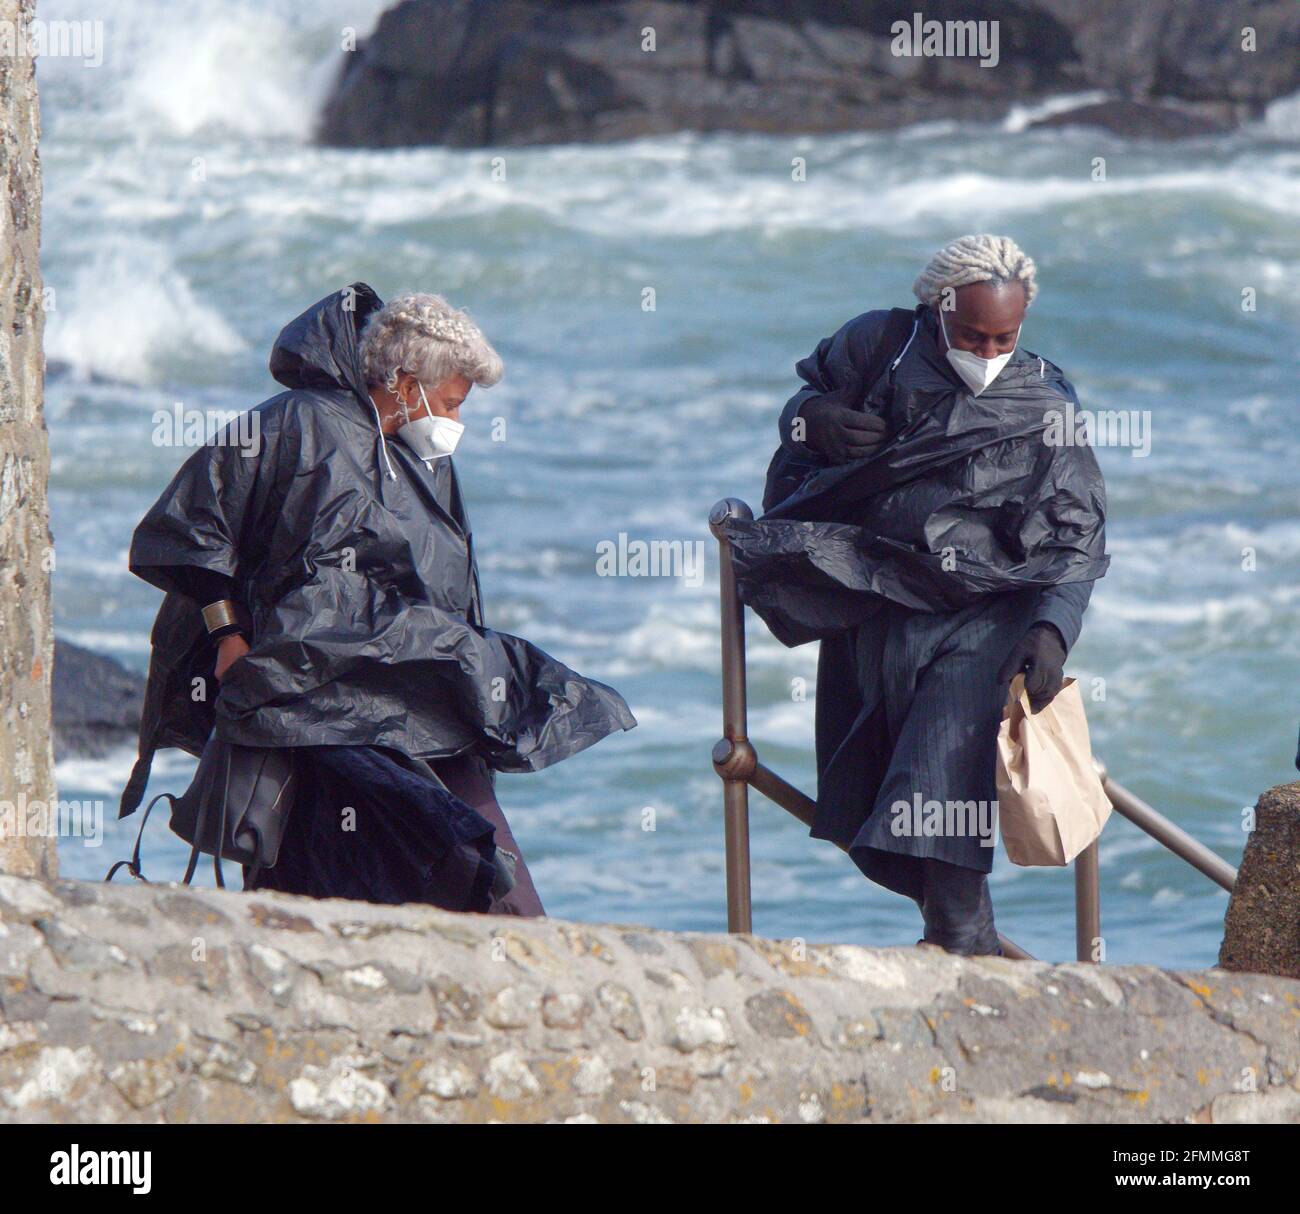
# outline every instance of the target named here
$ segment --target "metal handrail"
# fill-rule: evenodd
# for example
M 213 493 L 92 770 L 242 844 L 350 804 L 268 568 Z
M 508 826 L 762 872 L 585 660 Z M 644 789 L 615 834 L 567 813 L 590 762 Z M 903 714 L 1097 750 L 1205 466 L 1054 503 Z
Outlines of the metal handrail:
M 722 669 L 723 737 L 712 749 L 713 767 L 723 781 L 728 931 L 746 933 L 753 931 L 749 840 L 748 789 L 752 787 L 810 828 L 813 824 L 816 802 L 761 763 L 747 735 L 747 717 L 744 608 L 737 595 L 731 548 L 722 528 L 729 519 L 753 520 L 752 509 L 738 498 L 720 500 L 710 512 L 710 529 L 719 542 Z M 1175 854 L 1231 893 L 1238 875 L 1235 868 L 1110 777 L 1101 759 L 1093 760 L 1112 808 Z M 1098 963 L 1100 935 L 1100 868 L 1097 840 L 1075 858 L 1076 956 L 1081 962 Z M 1032 955 L 999 933 L 1003 955 L 1016 959 L 1032 959 Z
M 1168 849 L 1230 893 L 1234 890 L 1238 873 L 1237 869 L 1130 791 L 1110 778 L 1104 763 L 1094 757 L 1094 765 L 1102 779 L 1103 787 L 1115 810 Z

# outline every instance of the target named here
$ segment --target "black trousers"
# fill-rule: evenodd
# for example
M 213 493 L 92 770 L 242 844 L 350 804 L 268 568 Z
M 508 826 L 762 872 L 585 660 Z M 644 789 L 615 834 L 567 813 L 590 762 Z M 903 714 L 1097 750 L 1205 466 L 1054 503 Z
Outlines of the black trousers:
M 996 741 L 1007 690 L 995 677 L 1012 646 L 1032 623 L 1039 599 L 1036 591 L 995 596 L 953 613 L 925 613 L 890 604 L 856 631 L 855 664 L 864 709 L 872 712 L 862 735 L 864 784 L 856 799 L 869 810 L 851 845 L 850 854 L 868 878 L 916 901 L 925 923 L 924 939 L 961 955 L 998 955 L 999 949 L 988 882 L 993 859 L 992 815 L 996 812 Z M 894 810 L 917 802 L 974 803 L 983 811 L 973 824 L 958 818 L 956 833 L 917 833 L 899 828 L 911 821 Z

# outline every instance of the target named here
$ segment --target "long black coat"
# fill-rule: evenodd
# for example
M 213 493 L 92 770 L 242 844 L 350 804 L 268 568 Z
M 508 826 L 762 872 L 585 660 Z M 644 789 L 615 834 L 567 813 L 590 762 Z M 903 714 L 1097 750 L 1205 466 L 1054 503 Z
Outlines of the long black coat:
M 762 519 L 728 524 L 740 594 L 787 646 L 820 640 L 816 705 L 818 803 L 812 834 L 845 845 L 867 875 L 899 892 L 919 897 L 918 857 L 928 856 L 988 872 L 992 850 L 976 838 L 894 837 L 887 810 L 900 799 L 993 801 L 996 732 L 1005 691 L 994 679 L 997 669 L 1030 624 L 1051 623 L 1072 648 L 1095 580 L 1106 571 L 1104 483 L 1091 448 L 1044 442 L 1051 411 L 1079 405 L 1072 385 L 1053 364 L 1019 347 L 996 382 L 977 398 L 971 396 L 941 353 L 931 313 L 919 307 L 914 313 L 875 311 L 853 318 L 796 366 L 803 385 L 784 408 L 779 425 L 782 441 L 770 465 Z M 881 415 L 888 421 L 887 441 L 872 459 L 833 467 L 793 436 L 793 426 L 804 403 L 827 398 Z
M 429 469 L 398 439 L 383 443 L 361 370 L 357 338 L 365 319 L 382 301 L 363 283 L 320 300 L 280 332 L 271 356 L 271 374 L 289 389 L 256 406 L 257 455 L 243 455 L 232 428 L 190 456 L 135 531 L 130 553 L 131 571 L 167 592 L 155 624 L 138 759 L 119 812 L 130 813 L 142 798 L 154 750 L 172 745 L 197 755 L 213 727 L 229 742 L 266 746 L 385 746 L 416 758 L 446 757 L 474 750 L 496 771 L 534 771 L 555 763 L 637 722 L 616 690 L 576 673 L 525 640 L 492 630 L 484 622 L 472 537 L 451 459 L 439 459 Z M 231 667 L 218 689 L 211 677 L 215 656 L 201 622 L 194 570 L 229 576 L 252 617 L 251 651 Z

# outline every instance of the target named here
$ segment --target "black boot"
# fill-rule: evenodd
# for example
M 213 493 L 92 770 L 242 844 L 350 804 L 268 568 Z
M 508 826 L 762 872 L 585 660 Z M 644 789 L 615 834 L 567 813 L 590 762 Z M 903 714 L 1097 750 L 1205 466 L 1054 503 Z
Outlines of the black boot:
M 920 905 L 925 926 L 923 941 L 940 945 L 948 951 L 959 955 L 1003 955 L 995 927 L 987 874 L 943 861 L 927 858 L 922 861 L 922 880 L 923 894 Z

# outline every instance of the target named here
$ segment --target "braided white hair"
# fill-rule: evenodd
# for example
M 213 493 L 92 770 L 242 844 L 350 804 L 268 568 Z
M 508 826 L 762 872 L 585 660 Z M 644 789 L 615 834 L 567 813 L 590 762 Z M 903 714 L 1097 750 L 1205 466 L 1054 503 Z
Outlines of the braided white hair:
M 502 360 L 467 314 L 452 307 L 440 295 L 408 292 L 396 296 L 368 319 L 361 336 L 360 353 L 367 384 L 383 384 L 392 392 L 396 386 L 398 373 L 403 370 L 415 375 L 420 382 L 432 388 L 458 372 L 482 387 L 490 387 L 501 379 L 504 370 Z
M 1016 281 L 1023 283 L 1026 295 L 1026 306 L 1032 303 L 1037 293 L 1035 264 L 1010 237 L 982 234 L 963 236 L 952 241 L 938 251 L 915 281 L 912 291 L 922 303 L 933 304 L 949 288 L 955 289 L 972 283 L 989 282 L 999 286 Z

